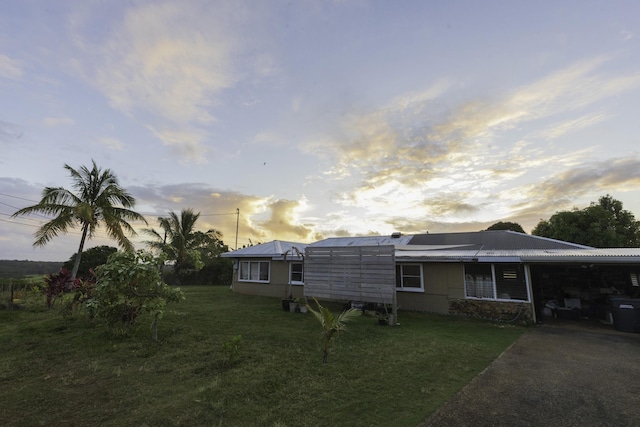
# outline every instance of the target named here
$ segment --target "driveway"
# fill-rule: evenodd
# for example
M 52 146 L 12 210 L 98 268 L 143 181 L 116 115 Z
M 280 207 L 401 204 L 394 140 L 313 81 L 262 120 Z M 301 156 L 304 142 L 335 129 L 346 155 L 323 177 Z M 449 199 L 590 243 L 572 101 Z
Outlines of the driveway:
M 625 333 L 603 328 L 586 328 L 577 321 L 573 324 L 537 326 L 522 336 L 484 371 L 475 378 L 447 403 L 419 426 L 640 426 L 640 334 Z

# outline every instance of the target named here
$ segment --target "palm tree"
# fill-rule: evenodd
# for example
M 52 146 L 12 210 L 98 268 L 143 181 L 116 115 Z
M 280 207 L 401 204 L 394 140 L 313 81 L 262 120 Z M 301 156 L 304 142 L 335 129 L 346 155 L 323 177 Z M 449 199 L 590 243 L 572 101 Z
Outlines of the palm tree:
M 33 246 L 44 246 L 53 238 L 79 225 L 82 234 L 72 273 L 72 281 L 76 277 L 86 239 L 93 238 L 97 229 L 104 223 L 107 234 L 117 242 L 126 251 L 134 250 L 133 245 L 126 235 L 135 236 L 136 232 L 127 221 L 140 220 L 147 223 L 144 217 L 131 209 L 135 204 L 135 199 L 124 189 L 120 186 L 116 177 L 110 169 L 101 170 L 92 159 L 92 169 L 83 166 L 77 170 L 66 164 L 64 166 L 70 173 L 75 193 L 62 187 L 46 187 L 42 193 L 42 199 L 35 205 L 23 208 L 14 213 L 12 217 L 22 216 L 37 213 L 56 216 L 43 225 L 34 233 L 35 239 Z
M 320 323 L 322 327 L 322 331 L 321 335 L 323 340 L 323 363 L 328 363 L 328 358 L 330 346 L 333 338 L 335 334 L 346 329 L 346 323 L 361 314 L 360 310 L 353 308 L 348 309 L 337 315 L 332 312 L 326 307 L 322 306 L 314 297 L 318 309 L 317 311 L 308 306 L 307 307 L 308 309 Z
M 174 271 L 178 274 L 192 266 L 201 267 L 202 262 L 200 260 L 199 254 L 194 250 L 197 245 L 199 233 L 195 229 L 195 224 L 201 213 L 195 213 L 190 207 L 182 210 L 179 216 L 175 212 L 171 211 L 168 217 L 159 217 L 158 221 L 163 233 L 161 234 L 157 231 L 153 229 L 144 229 L 145 232 L 154 238 L 154 240 L 146 242 L 150 247 L 166 254 L 168 260 L 175 260 Z

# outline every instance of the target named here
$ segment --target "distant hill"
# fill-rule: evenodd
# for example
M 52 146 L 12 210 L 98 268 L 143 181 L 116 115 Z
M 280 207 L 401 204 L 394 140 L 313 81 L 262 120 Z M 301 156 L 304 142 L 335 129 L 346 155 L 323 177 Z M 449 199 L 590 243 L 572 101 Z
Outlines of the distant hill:
M 0 260 L 0 278 L 13 278 L 18 279 L 28 275 L 46 275 L 59 272 L 64 262 L 27 261 L 25 260 L 21 261 L 17 260 Z

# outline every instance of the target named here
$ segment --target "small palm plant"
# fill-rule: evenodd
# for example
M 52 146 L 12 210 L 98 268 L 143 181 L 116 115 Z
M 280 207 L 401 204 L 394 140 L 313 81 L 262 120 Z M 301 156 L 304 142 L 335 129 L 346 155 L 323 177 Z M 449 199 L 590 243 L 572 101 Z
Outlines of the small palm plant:
M 332 339 L 337 332 L 342 331 L 346 329 L 346 323 L 361 314 L 360 310 L 353 308 L 348 309 L 337 315 L 332 312 L 327 308 L 323 306 L 314 298 L 317 306 L 317 311 L 307 305 L 308 309 L 321 324 L 322 325 L 323 351 L 323 362 L 324 364 L 328 363 L 328 359 L 329 351 Z

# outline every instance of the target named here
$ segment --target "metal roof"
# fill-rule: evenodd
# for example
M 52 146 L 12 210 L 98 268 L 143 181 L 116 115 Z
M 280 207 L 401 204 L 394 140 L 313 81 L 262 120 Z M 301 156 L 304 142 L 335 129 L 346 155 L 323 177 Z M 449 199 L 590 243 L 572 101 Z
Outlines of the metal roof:
M 396 260 L 402 262 L 489 262 L 544 263 L 623 263 L 640 264 L 640 248 L 613 248 L 601 249 L 509 231 L 485 231 L 481 232 L 408 235 L 348 237 L 329 238 L 310 244 L 277 240 L 222 254 L 225 258 L 268 258 L 281 261 L 286 256 L 288 260 L 301 260 L 298 251 L 303 255 L 306 247 L 353 246 L 371 246 L 394 245 Z
M 500 250 L 470 250 L 464 249 L 426 250 L 422 249 L 416 250 L 409 250 L 405 248 L 396 248 L 395 255 L 397 261 L 450 262 L 497 262 L 552 263 L 627 263 L 640 264 L 640 248 L 578 249 L 548 249 L 544 250 L 534 249 Z
M 246 247 L 235 251 L 224 253 L 220 256 L 230 258 L 262 258 L 283 259 L 285 254 L 287 255 L 287 259 L 302 259 L 298 254 L 297 250 L 304 255 L 304 251 L 308 244 L 303 243 L 275 240 L 273 241 L 253 246 Z
M 414 236 L 412 235 L 392 235 L 388 235 L 386 236 L 372 236 L 350 237 L 334 237 L 315 242 L 308 246 L 315 247 L 348 246 L 372 246 L 395 245 L 395 246 L 402 245 L 407 245 Z
M 504 250 L 533 249 L 586 249 L 591 247 L 578 244 L 505 230 L 490 230 L 488 231 L 472 232 L 420 234 L 414 236 L 409 243 L 409 245 L 464 245 L 477 250 L 483 249 Z

